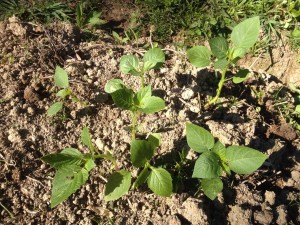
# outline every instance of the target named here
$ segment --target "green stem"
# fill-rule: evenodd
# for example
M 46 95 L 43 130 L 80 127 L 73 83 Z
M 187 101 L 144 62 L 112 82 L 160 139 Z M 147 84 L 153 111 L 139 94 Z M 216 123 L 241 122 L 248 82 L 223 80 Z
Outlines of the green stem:
M 132 123 L 132 140 L 135 140 L 136 138 L 136 127 L 137 121 L 140 115 L 140 113 L 136 111 L 133 112 Z
M 0 201 L 0 206 L 7 212 L 12 219 L 15 218 L 13 213 L 11 213 Z
M 218 99 L 221 93 L 224 83 L 226 80 L 225 81 L 225 76 L 230 64 L 229 64 L 223 69 L 222 74 L 220 82 L 219 80 L 218 89 L 215 97 L 206 104 L 205 107 L 207 107 L 216 102 Z
M 144 73 L 142 73 L 140 77 L 141 79 L 141 86 L 143 89 L 145 85 L 144 78 Z

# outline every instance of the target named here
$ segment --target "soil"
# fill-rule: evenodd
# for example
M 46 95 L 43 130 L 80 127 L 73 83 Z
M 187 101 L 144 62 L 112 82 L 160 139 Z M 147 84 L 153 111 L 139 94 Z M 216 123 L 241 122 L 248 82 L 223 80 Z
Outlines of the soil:
M 12 18 L 8 21 L 0 23 L 0 97 L 0 204 L 0 224 L 127 224 L 131 225 L 166 224 L 170 225 L 199 224 L 300 224 L 300 146 L 299 131 L 286 122 L 282 108 L 278 107 L 275 96 L 286 99 L 287 103 L 286 107 L 293 109 L 293 94 L 284 85 L 285 79 L 255 70 L 250 78 L 241 85 L 226 84 L 219 104 L 209 109 L 202 107 L 205 97 L 214 95 L 217 84 L 214 71 L 207 69 L 199 71 L 190 65 L 185 56 L 185 52 L 170 45 L 164 47 L 167 60 L 164 66 L 151 74 L 147 82 L 151 84 L 156 95 L 164 98 L 168 107 L 163 111 L 140 119 L 140 135 L 146 135 L 152 132 L 160 132 L 162 136 L 162 144 L 154 161 L 158 165 L 164 165 L 173 175 L 175 190 L 171 197 L 165 198 L 156 196 L 146 186 L 132 192 L 113 202 L 104 202 L 104 186 L 108 175 L 112 173 L 111 164 L 106 161 L 97 161 L 97 167 L 93 169 L 86 185 L 54 209 L 50 209 L 51 182 L 55 171 L 41 161 L 40 157 L 50 153 L 55 153 L 67 147 L 75 147 L 84 152 L 88 151 L 80 142 L 80 134 L 83 127 L 88 126 L 95 144 L 103 151 L 111 150 L 118 161 L 118 167 L 128 169 L 137 175 L 137 170 L 131 166 L 129 151 L 131 136 L 126 127 L 130 125 L 129 113 L 118 109 L 104 90 L 105 83 L 112 78 L 120 78 L 130 85 L 137 85 L 136 79 L 121 73 L 118 68 L 119 58 L 126 53 L 142 55 L 143 50 L 134 46 L 116 44 L 111 36 L 105 30 L 97 29 L 96 34 L 98 38 L 96 42 L 84 40 L 79 30 L 69 24 L 59 22 L 45 26 L 21 22 L 16 18 Z M 213 135 L 226 145 L 245 145 L 259 150 L 270 156 L 263 166 L 253 174 L 245 176 L 235 175 L 223 177 L 224 189 L 213 202 L 200 191 L 197 195 L 197 180 L 191 179 L 191 172 L 196 156 L 194 152 L 189 152 L 183 171 L 184 176 L 180 180 L 174 165 L 179 161 L 179 152 L 188 150 L 185 134 L 185 124 L 188 120 L 210 130 Z M 68 117 L 65 121 L 58 117 L 51 118 L 46 115 L 47 108 L 56 100 L 53 77 L 55 65 L 61 65 L 68 71 L 72 89 L 79 98 L 87 102 L 89 106 L 85 108 L 78 103 L 69 103 Z M 287 66 L 286 72 L 294 69 Z M 145 44 L 144 40 L 140 40 L 141 44 Z M 264 93 L 263 97 L 256 94 Z

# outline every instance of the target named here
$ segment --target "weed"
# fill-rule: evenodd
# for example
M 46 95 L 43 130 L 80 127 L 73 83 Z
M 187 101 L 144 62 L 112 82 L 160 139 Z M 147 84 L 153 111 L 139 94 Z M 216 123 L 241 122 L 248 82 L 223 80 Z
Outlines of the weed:
M 199 153 L 201 153 L 195 164 L 192 177 L 201 179 L 201 184 L 204 194 L 212 200 L 216 198 L 217 194 L 222 191 L 223 187 L 222 181 L 220 177 L 224 171 L 229 175 L 232 171 L 239 174 L 250 174 L 260 167 L 267 158 L 265 154 L 251 148 L 242 146 L 230 146 L 226 148 L 220 141 L 215 142 L 214 138 L 208 131 L 203 128 L 187 122 L 186 127 L 187 142 L 190 148 Z
M 55 103 L 51 105 L 47 111 L 47 115 L 50 116 L 56 115 L 59 111 L 63 110 L 63 115 L 65 115 L 64 108 L 64 103 L 66 102 L 66 98 L 69 97 L 71 98 L 72 102 L 79 102 L 84 105 L 87 105 L 83 102 L 81 102 L 77 96 L 73 94 L 69 84 L 69 81 L 67 72 L 63 69 L 61 67 L 57 66 L 55 71 L 54 80 L 56 86 L 60 88 L 60 89 L 56 94 L 56 96 L 62 98 L 62 101 L 55 102 Z
M 227 80 L 232 79 L 235 84 L 241 83 L 248 78 L 249 73 L 249 69 L 242 69 L 237 72 L 232 78 L 227 79 L 226 76 L 227 70 L 233 65 L 254 45 L 258 38 L 259 34 L 260 24 L 259 17 L 254 17 L 245 20 L 233 28 L 231 35 L 232 46 L 230 46 L 225 38 L 221 37 L 217 37 L 209 40 L 210 50 L 203 46 L 196 46 L 192 48 L 187 51 L 187 55 L 190 62 L 196 67 L 201 68 L 208 66 L 212 62 L 215 69 L 219 69 L 222 72 L 220 81 L 219 82 L 217 92 L 214 98 L 209 101 L 206 105 L 207 107 L 216 102 L 220 95 L 224 84 Z M 216 60 L 211 62 L 211 54 Z

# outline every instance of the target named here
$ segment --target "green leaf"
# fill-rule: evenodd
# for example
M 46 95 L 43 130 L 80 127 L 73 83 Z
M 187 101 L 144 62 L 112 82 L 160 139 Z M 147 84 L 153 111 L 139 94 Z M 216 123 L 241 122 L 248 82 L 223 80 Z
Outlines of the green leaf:
M 137 105 L 141 105 L 143 101 L 144 98 L 151 97 L 152 94 L 151 85 L 149 85 L 145 87 L 140 89 L 134 97 L 135 101 Z
M 168 171 L 162 168 L 157 168 L 151 167 L 151 172 L 147 180 L 148 186 L 154 193 L 160 196 L 168 197 L 169 196 L 172 194 L 172 178 Z
M 51 167 L 58 169 L 64 166 L 69 165 L 77 165 L 79 166 L 83 158 L 83 156 L 77 149 L 73 148 L 67 148 L 65 149 L 59 153 L 49 154 L 45 156 L 41 157 L 41 161 L 42 160 L 47 163 L 50 164 Z
M 104 23 L 105 23 L 105 21 L 100 19 L 101 13 L 102 12 L 98 12 L 94 11 L 91 17 L 92 18 L 89 18 L 88 22 L 89 24 L 94 26 L 96 25 L 100 25 Z
M 300 29 L 297 29 L 293 30 L 291 34 L 292 36 L 292 37 L 296 38 L 300 38 Z
M 68 74 L 67 73 L 64 69 L 58 66 L 57 66 L 55 71 L 54 80 L 56 85 L 61 88 L 68 88 L 69 86 Z
M 149 161 L 153 156 L 155 152 L 155 148 L 156 148 L 151 142 L 144 140 L 133 140 L 131 144 L 131 149 L 130 147 L 131 155 L 131 159 L 133 166 L 138 167 L 143 167 L 147 161 Z
M 143 98 L 141 104 L 139 108 L 140 110 L 141 111 L 147 114 L 149 114 L 161 111 L 162 110 L 165 108 L 165 104 L 164 100 L 159 97 L 153 96 L 149 96 L 151 97 L 147 97 Z
M 246 49 L 245 48 L 241 48 L 239 47 L 237 48 L 233 48 L 232 51 L 232 59 L 230 60 L 234 60 L 234 64 L 235 63 L 239 60 L 238 59 L 243 57 L 246 53 Z
M 223 189 L 223 184 L 221 179 L 219 178 L 213 178 L 211 179 L 203 179 L 201 180 L 201 184 L 203 191 L 206 196 L 212 200 L 213 200 L 217 197 L 218 193 L 220 193 Z
M 50 107 L 47 111 L 47 115 L 50 116 L 52 116 L 56 114 L 61 110 L 63 106 L 63 102 L 55 102 L 54 104 L 50 106 Z
M 234 27 L 231 35 L 231 39 L 235 47 L 237 47 L 247 49 L 251 48 L 256 42 L 258 39 L 260 28 L 260 24 L 259 17 L 257 16 L 245 20 Z
M 242 69 L 238 71 L 233 77 L 233 83 L 237 84 L 240 83 L 241 83 L 247 79 L 249 74 L 250 74 L 248 69 Z
M 111 93 L 115 92 L 116 91 L 124 88 L 125 86 L 122 80 L 120 79 L 113 79 L 109 81 L 108 81 L 106 85 L 105 86 L 105 92 L 110 94 Z
M 57 171 L 53 180 L 52 185 L 51 204 L 51 208 L 53 208 L 62 202 L 66 199 L 77 190 L 87 181 L 88 177 L 88 172 L 86 169 L 76 165 L 67 165 L 57 170 Z
M 300 95 L 300 89 L 297 88 L 296 85 L 292 84 L 294 83 L 289 82 L 288 85 L 291 90 Z
M 88 172 L 93 169 L 96 165 L 93 159 L 91 158 L 87 160 L 84 166 L 85 168 Z
M 210 39 L 209 42 L 210 47 L 213 54 L 215 56 L 219 59 L 223 59 L 227 57 L 228 45 L 227 40 L 225 38 L 221 37 L 215 37 L 217 38 Z
M 116 90 L 115 92 L 111 93 L 111 95 L 115 104 L 119 107 L 126 110 L 131 110 L 131 109 L 133 105 L 133 98 L 134 94 L 132 90 L 127 88 L 123 88 L 123 89 Z
M 148 140 L 156 149 L 161 143 L 161 135 L 158 133 L 151 133 L 153 134 L 149 135 Z
M 229 62 L 225 59 L 219 59 L 221 60 L 216 60 L 218 61 L 214 62 L 214 67 L 215 69 L 219 69 L 223 70 L 228 64 Z
M 143 167 L 145 168 L 141 171 L 133 185 L 133 189 L 137 188 L 141 185 L 146 182 L 149 176 L 151 171 L 148 167 Z
M 214 144 L 214 138 L 208 131 L 201 127 L 193 124 L 191 123 L 187 123 L 186 126 L 186 130 L 187 142 L 190 148 L 199 153 L 205 152 L 213 148 Z
M 211 56 L 210 50 L 203 46 L 195 46 L 187 51 L 187 56 L 189 60 L 192 64 L 193 65 L 200 68 L 203 68 L 209 65 L 210 63 L 210 54 Z
M 225 161 L 226 159 L 226 149 L 224 145 L 219 141 L 217 141 L 214 145 L 212 149 L 212 151 L 218 155 L 222 161 Z
M 94 145 L 93 147 L 92 141 L 90 135 L 90 134 L 87 127 L 85 127 L 82 129 L 81 136 L 81 142 L 86 145 L 89 149 L 93 151 L 94 149 Z
M 159 48 L 153 48 L 149 50 L 144 54 L 143 62 L 144 60 L 144 65 L 143 67 L 144 71 L 147 71 L 154 68 L 159 68 L 165 61 L 165 55 L 161 49 Z
M 105 201 L 111 201 L 115 200 L 119 198 L 128 192 L 129 189 L 131 184 L 131 176 L 130 172 L 123 170 L 122 170 L 112 174 L 109 178 L 105 188 Z
M 226 153 L 226 157 L 228 161 L 228 165 L 232 171 L 233 171 L 239 174 L 249 174 L 253 172 L 260 167 L 267 158 L 267 155 L 264 154 L 254 149 L 248 147 L 240 146 L 231 146 L 227 148 Z
M 217 154 L 209 151 L 202 154 L 200 156 L 197 160 L 195 164 L 193 173 L 192 177 L 195 178 L 215 178 L 220 176 L 222 171 L 222 167 L 221 167 L 219 158 Z
M 139 75 L 138 71 L 139 65 L 139 61 L 137 57 L 133 55 L 124 55 L 126 56 L 122 56 L 120 60 L 120 70 L 124 73 L 126 74 Z
M 63 89 L 57 92 L 56 96 L 64 98 L 67 96 L 69 96 L 71 93 L 70 89 L 66 88 L 67 89 Z

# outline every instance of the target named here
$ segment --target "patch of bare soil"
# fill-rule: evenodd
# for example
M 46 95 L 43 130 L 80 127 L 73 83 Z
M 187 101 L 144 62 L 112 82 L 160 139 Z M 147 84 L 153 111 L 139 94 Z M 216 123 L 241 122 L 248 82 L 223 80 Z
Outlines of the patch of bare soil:
M 129 152 L 130 134 L 125 128 L 130 124 L 129 114 L 115 107 L 111 99 L 104 91 L 104 86 L 109 79 L 118 77 L 135 86 L 135 78 L 120 73 L 118 66 L 120 56 L 127 53 L 142 54 L 141 50 L 127 46 L 120 46 L 113 44 L 113 39 L 99 30 L 99 41 L 90 43 L 81 41 L 79 32 L 70 25 L 62 23 L 53 24 L 49 27 L 21 23 L 16 19 L 0 24 L 0 151 L 0 202 L 7 210 L 0 206 L 0 224 L 112 224 L 165 224 L 172 225 L 195 224 L 300 224 L 300 147 L 299 132 L 286 123 L 275 103 L 274 95 L 279 93 L 291 101 L 291 108 L 293 99 L 291 94 L 275 76 L 254 73 L 252 77 L 243 84 L 235 85 L 228 83 L 225 88 L 219 105 L 206 111 L 203 107 L 203 100 L 208 96 L 213 95 L 217 85 L 214 72 L 195 70 L 186 60 L 184 52 L 177 51 L 171 46 L 166 46 L 167 61 L 163 68 L 153 73 L 148 81 L 153 86 L 155 94 L 165 98 L 167 105 L 166 109 L 159 113 L 141 118 L 141 133 L 162 132 L 162 143 L 154 162 L 158 165 L 164 165 L 172 174 L 176 191 L 170 198 L 157 197 L 145 187 L 130 192 L 117 201 L 111 202 L 104 202 L 104 191 L 105 179 L 112 172 L 110 163 L 99 160 L 97 166 L 92 172 L 87 183 L 67 200 L 54 209 L 50 208 L 51 181 L 55 171 L 39 159 L 44 155 L 58 152 L 66 147 L 76 147 L 84 152 L 88 151 L 79 142 L 81 130 L 84 126 L 88 126 L 94 141 L 101 150 L 110 149 L 118 160 L 119 167 L 136 172 L 131 165 Z M 191 175 L 195 157 L 194 153 L 188 154 L 188 161 L 184 166 L 183 175 L 180 180 L 174 164 L 179 161 L 179 153 L 187 148 L 184 128 L 187 121 L 201 125 L 209 129 L 215 137 L 225 144 L 247 145 L 268 154 L 269 158 L 263 166 L 253 174 L 246 176 L 232 175 L 228 177 L 223 177 L 224 189 L 213 202 L 201 193 L 195 196 L 198 181 L 191 179 Z M 79 98 L 89 103 L 88 109 L 74 103 L 68 106 L 68 119 L 64 121 L 47 117 L 46 110 L 55 100 L 55 90 L 53 77 L 55 65 L 62 65 L 70 75 L 71 86 Z M 7 209 L 13 214 L 13 218 L 8 214 Z

